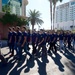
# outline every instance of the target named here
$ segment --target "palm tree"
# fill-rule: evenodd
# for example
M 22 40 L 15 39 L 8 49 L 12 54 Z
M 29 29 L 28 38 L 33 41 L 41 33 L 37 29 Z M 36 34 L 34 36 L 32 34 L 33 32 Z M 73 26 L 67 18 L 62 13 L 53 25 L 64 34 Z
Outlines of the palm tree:
M 32 31 L 34 30 L 34 26 L 37 24 L 38 25 L 42 25 L 40 24 L 44 23 L 42 19 L 40 19 L 41 14 L 40 13 L 39 11 L 33 10 L 34 11 L 30 10 L 29 13 L 29 15 L 28 19 L 32 26 Z
M 52 0 L 53 6 L 53 30 L 54 28 L 54 23 L 55 15 L 55 11 L 56 5 L 58 1 L 62 2 L 62 0 Z
M 52 0 L 48 0 L 50 1 L 50 11 L 51 13 L 50 12 L 51 18 L 51 31 L 52 29 Z
M 55 11 L 56 5 L 58 1 L 62 2 L 62 0 L 49 0 L 50 4 L 50 10 L 51 14 L 50 12 L 51 18 L 51 31 L 52 29 L 52 21 L 53 23 L 53 30 L 54 28 L 54 23 L 55 15 Z M 53 16 L 52 14 L 53 12 Z M 53 11 L 52 12 L 52 10 L 53 10 Z

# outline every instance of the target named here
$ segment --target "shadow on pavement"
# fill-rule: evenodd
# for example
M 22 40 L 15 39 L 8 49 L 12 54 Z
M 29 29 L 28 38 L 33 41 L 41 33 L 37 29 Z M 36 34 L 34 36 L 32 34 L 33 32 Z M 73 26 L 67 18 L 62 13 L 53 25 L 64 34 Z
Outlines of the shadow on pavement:
M 64 72 L 64 66 L 61 61 L 60 61 L 62 57 L 57 53 L 56 53 L 54 58 L 51 53 L 51 51 L 49 55 L 52 59 L 53 59 L 55 63 L 58 67 L 58 69 L 62 72 Z
M 31 67 L 32 68 L 33 68 L 35 64 L 34 61 L 34 59 L 28 59 L 26 60 L 26 55 L 23 55 L 22 62 L 18 62 L 14 59 L 12 58 L 14 57 L 9 58 L 11 57 L 7 57 L 6 59 L 8 62 L 7 66 L 3 66 L 5 67 L 1 66 L 0 69 L 0 74 L 3 75 L 20 75 L 21 71 L 24 69 L 25 69 L 24 72 L 25 73 L 29 72 Z M 24 62 L 26 61 L 26 63 Z M 23 66 L 23 64 L 24 64 L 24 65 Z M 18 70 L 18 68 L 19 68 L 19 69 Z
M 75 63 L 75 57 L 72 52 L 71 52 L 68 50 L 65 51 L 67 52 L 63 54 L 63 55 L 74 63 Z
M 20 68 L 23 64 L 25 62 L 26 56 L 23 55 L 22 62 L 17 62 L 17 64 L 16 65 L 10 73 L 9 75 L 20 75 L 21 72 L 23 68 L 24 68 L 26 67 Z M 19 68 L 19 69 L 18 70 L 18 68 Z
M 69 68 L 70 72 L 71 70 L 71 75 L 75 75 L 75 57 L 72 52 L 71 52 L 68 50 L 66 50 L 66 53 L 62 54 L 71 61 L 68 62 L 64 64 Z
M 38 71 L 39 75 L 47 75 L 46 68 L 46 63 L 48 63 L 49 62 L 47 58 L 47 56 L 43 55 L 42 55 L 41 59 L 43 60 L 41 61 L 38 59 L 36 59 L 38 66 Z
M 10 70 L 11 70 L 14 65 L 16 61 L 15 60 L 11 59 L 7 65 L 8 66 L 4 66 L 0 67 L 0 74 L 3 75 L 7 75 Z M 7 57 L 7 59 L 8 59 L 8 58 Z
M 15 60 L 11 57 L 12 58 L 8 57 L 6 58 L 8 62 L 8 65 L 5 67 L 0 67 L 0 75 L 20 75 L 20 74 L 24 69 L 24 73 L 28 73 L 32 67 L 33 68 L 35 66 L 35 62 L 33 61 L 35 61 L 33 57 L 33 59 L 27 59 L 27 56 L 25 55 L 23 55 L 23 60 L 22 58 L 23 61 L 18 63 L 15 61 L 17 60 Z M 66 71 L 64 70 L 64 66 L 67 66 L 70 70 L 72 72 L 71 75 L 75 75 L 75 57 L 70 51 L 66 50 L 66 53 L 62 54 L 71 61 L 68 62 L 64 64 L 66 65 L 64 65 L 62 64 L 61 59 L 62 57 L 58 54 L 60 53 L 56 53 L 54 58 L 54 56 L 53 56 L 51 52 L 50 51 L 49 55 L 53 60 L 58 67 L 58 69 L 62 72 Z M 36 61 L 38 65 L 38 71 L 39 75 L 47 75 L 46 66 L 48 62 L 49 64 L 49 61 L 47 57 L 47 55 L 42 55 L 41 57 L 41 61 L 39 58 L 36 58 Z
M 22 59 L 23 61 L 22 62 L 18 62 L 15 59 L 13 59 L 13 57 L 10 58 L 10 57 L 8 57 L 6 59 L 8 62 L 7 66 L 2 66 L 2 67 L 0 67 L 0 73 L 1 75 L 6 75 L 9 74 L 9 75 L 20 75 L 20 73 L 22 71 L 23 68 L 22 69 L 17 70 L 18 68 L 21 67 L 24 62 L 25 62 L 26 56 L 23 56 L 23 59 Z M 17 64 L 14 66 L 15 63 Z M 12 58 L 12 59 L 11 58 Z M 11 59 L 11 60 L 10 60 Z M 24 67 L 25 68 L 25 67 Z
M 26 65 L 26 70 L 25 68 L 24 73 L 26 73 L 30 71 L 30 68 L 33 68 L 35 65 L 34 58 L 31 59 L 31 58 L 28 60 L 27 61 L 25 67 Z

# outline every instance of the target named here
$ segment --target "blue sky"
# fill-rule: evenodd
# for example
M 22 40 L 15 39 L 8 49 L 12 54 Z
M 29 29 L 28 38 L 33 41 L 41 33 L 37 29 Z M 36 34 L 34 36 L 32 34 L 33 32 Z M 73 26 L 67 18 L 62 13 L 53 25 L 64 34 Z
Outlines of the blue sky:
M 50 29 L 51 25 L 50 27 L 50 10 L 49 6 L 50 8 L 49 1 L 47 0 L 28 0 L 29 4 L 27 6 L 27 14 L 28 16 L 28 12 L 31 8 L 31 10 L 37 9 L 35 10 L 40 11 L 41 15 L 42 13 L 41 18 L 44 22 L 44 24 L 42 24 L 41 28 L 48 29 Z M 70 0 L 63 0 L 63 2 L 62 3 L 58 2 L 58 4 L 56 5 L 58 5 L 68 2 Z M 37 29 L 38 27 L 36 24 L 35 28 Z

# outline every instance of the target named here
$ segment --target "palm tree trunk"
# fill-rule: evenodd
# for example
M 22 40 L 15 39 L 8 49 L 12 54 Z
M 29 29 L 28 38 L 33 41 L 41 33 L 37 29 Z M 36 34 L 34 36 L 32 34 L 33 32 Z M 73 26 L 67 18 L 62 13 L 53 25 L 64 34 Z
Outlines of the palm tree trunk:
M 56 5 L 55 3 L 53 10 L 53 31 L 54 29 L 54 25 L 55 15 L 55 11 Z
M 32 25 L 32 32 L 34 29 L 34 25 Z
M 50 0 L 50 11 L 51 19 L 50 17 L 51 21 L 51 31 L 52 29 L 52 0 Z
M 54 26 L 55 14 L 56 2 L 56 0 L 54 0 L 55 2 L 54 1 L 53 13 L 53 29 L 54 31 Z

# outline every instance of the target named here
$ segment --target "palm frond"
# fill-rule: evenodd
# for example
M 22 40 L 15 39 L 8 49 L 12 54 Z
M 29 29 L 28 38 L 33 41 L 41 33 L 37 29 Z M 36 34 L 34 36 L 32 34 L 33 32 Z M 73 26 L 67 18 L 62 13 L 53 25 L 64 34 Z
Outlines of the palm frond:
M 31 21 L 29 22 L 33 25 L 37 25 L 35 24 L 40 25 L 44 23 L 42 19 L 40 19 L 41 17 L 40 18 L 41 14 L 38 10 L 37 12 L 34 8 L 33 12 L 32 10 L 29 10 L 28 21 Z
M 36 18 L 36 24 L 38 25 L 42 25 L 44 23 L 43 20 Z

